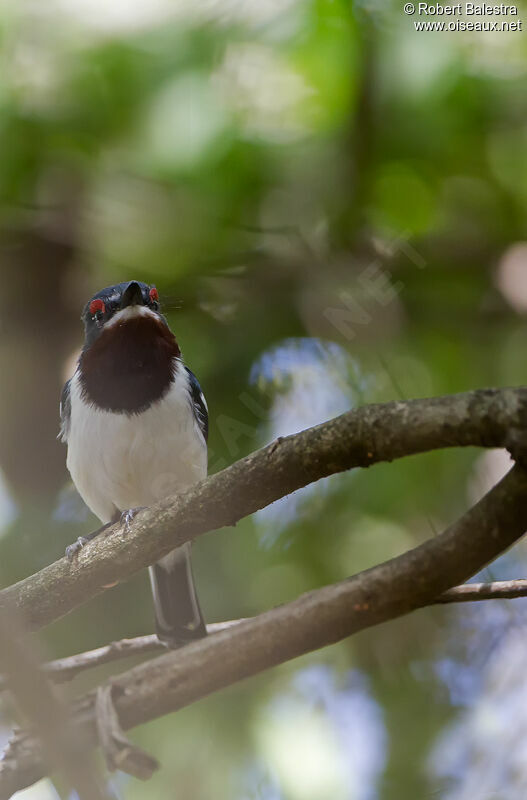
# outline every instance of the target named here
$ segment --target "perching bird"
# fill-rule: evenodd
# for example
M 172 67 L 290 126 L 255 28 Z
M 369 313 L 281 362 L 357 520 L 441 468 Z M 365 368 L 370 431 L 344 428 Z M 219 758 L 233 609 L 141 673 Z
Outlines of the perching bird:
M 160 311 L 157 288 L 136 281 L 109 286 L 94 295 L 83 311 L 85 342 L 74 375 L 64 386 L 61 401 L 61 436 L 68 446 L 67 465 L 76 488 L 88 506 L 100 519 L 104 527 L 119 520 L 126 524 L 137 509 L 151 504 L 172 493 L 185 491 L 207 474 L 208 411 L 204 396 L 195 375 L 184 365 L 177 341 Z M 206 631 L 193 581 L 190 559 L 190 543 L 176 549 L 150 568 L 158 638 L 171 648 L 205 635 Z M 65 552 L 71 558 L 96 533 L 80 539 Z

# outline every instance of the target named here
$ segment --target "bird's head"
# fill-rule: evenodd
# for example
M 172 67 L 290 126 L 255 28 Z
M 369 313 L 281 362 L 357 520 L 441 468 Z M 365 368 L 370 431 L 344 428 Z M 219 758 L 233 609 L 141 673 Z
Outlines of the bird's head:
M 103 289 L 95 294 L 86 305 L 83 311 L 82 317 L 85 329 L 86 346 L 92 345 L 104 331 L 115 325 L 120 325 L 128 321 L 135 320 L 142 317 L 151 319 L 166 325 L 166 321 L 160 312 L 159 296 L 156 287 L 137 281 L 130 281 L 117 284 Z

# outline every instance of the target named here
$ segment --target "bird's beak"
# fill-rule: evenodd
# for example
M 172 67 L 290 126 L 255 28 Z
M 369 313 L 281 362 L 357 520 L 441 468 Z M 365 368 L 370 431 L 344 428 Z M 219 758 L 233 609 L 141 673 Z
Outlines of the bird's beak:
M 124 292 L 123 292 L 120 305 L 121 309 L 134 305 L 143 305 L 144 303 L 141 288 L 138 282 L 132 280 L 127 286 Z

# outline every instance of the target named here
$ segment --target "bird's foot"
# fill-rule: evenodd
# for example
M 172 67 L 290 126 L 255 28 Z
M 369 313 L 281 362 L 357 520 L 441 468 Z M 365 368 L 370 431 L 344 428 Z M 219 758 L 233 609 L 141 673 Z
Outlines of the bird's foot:
M 129 533 L 131 523 L 135 516 L 140 512 L 146 508 L 144 507 L 137 507 L 128 509 L 122 512 L 120 516 L 120 524 L 124 529 L 126 533 Z
M 67 547 L 65 551 L 65 555 L 69 561 L 72 561 L 74 557 L 78 554 L 83 547 L 101 533 L 110 527 L 114 523 L 110 522 L 105 524 L 96 530 L 84 536 L 79 537 L 75 542 Z
M 66 547 L 65 552 L 65 557 L 71 562 L 74 558 L 81 550 L 91 539 L 88 537 L 81 536 L 72 544 Z

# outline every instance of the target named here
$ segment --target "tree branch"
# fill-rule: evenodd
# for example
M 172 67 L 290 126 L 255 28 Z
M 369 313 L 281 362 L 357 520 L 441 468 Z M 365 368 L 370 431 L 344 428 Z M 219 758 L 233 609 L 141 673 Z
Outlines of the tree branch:
M 54 692 L 40 666 L 33 642 L 31 646 L 26 636 L 22 639 L 23 623 L 13 609 L 9 612 L 0 610 L 0 665 L 7 677 L 18 708 L 34 727 L 39 737 L 39 747 L 49 767 L 60 769 L 71 789 L 75 789 L 80 800 L 108 800 L 102 789 L 90 758 L 86 754 L 81 730 L 73 722 L 69 708 Z M 12 792 L 5 793 L 0 785 L 0 798 L 8 798 Z
M 514 580 L 498 581 L 487 583 L 472 583 L 454 587 L 440 595 L 434 602 L 438 604 L 446 604 L 464 602 L 469 602 L 494 599 L 514 599 L 527 597 L 527 580 L 523 579 L 518 579 Z
M 477 504 L 442 534 L 404 554 L 337 584 L 308 593 L 291 602 L 182 648 L 139 665 L 109 680 L 121 727 L 127 729 L 180 708 L 222 688 L 307 652 L 329 645 L 359 631 L 402 615 L 432 602 L 457 583 L 463 582 L 518 539 L 527 527 L 527 472 L 517 465 Z M 44 774 L 38 743 L 28 733 L 20 733 L 10 744 L 0 767 L 0 798 L 33 783 Z M 91 745 L 96 746 L 95 691 L 77 699 L 74 709 L 78 724 Z
M 103 665 L 135 656 L 140 656 L 152 653 L 166 653 L 166 647 L 161 643 L 156 634 L 150 634 L 111 642 L 107 645 L 70 656 L 53 660 L 42 665 L 42 670 L 55 684 L 71 681 L 80 673 Z M 447 604 L 502 599 L 517 599 L 527 597 L 527 578 L 485 583 L 472 583 L 455 586 L 441 594 L 426 605 Z M 207 631 L 209 635 L 216 633 L 231 626 L 249 620 L 242 619 L 208 624 Z M 10 684 L 0 675 L 0 691 L 5 690 Z
M 107 645 L 70 656 L 54 660 L 42 665 L 42 670 L 50 680 L 56 683 L 61 683 L 71 681 L 81 672 L 109 663 L 133 656 L 151 653 L 165 653 L 167 648 L 161 643 L 156 634 L 151 634 L 128 639 L 124 639 L 111 642 Z M 208 624 L 207 629 L 208 634 L 216 633 L 246 620 L 242 619 Z M 9 688 L 9 682 L 0 674 L 0 691 Z
M 138 515 L 126 533 L 117 525 L 85 547 L 72 564 L 63 558 L 32 576 L 0 592 L 0 606 L 10 604 L 22 611 L 32 629 L 37 629 L 68 613 L 104 591 L 104 586 L 125 579 L 182 544 L 206 532 L 230 525 L 276 500 L 312 482 L 332 474 L 438 448 L 465 446 L 503 447 L 514 445 L 516 433 L 527 429 L 527 389 L 482 390 L 437 398 L 365 406 L 295 435 L 282 438 L 201 482 L 184 495 L 170 497 Z

